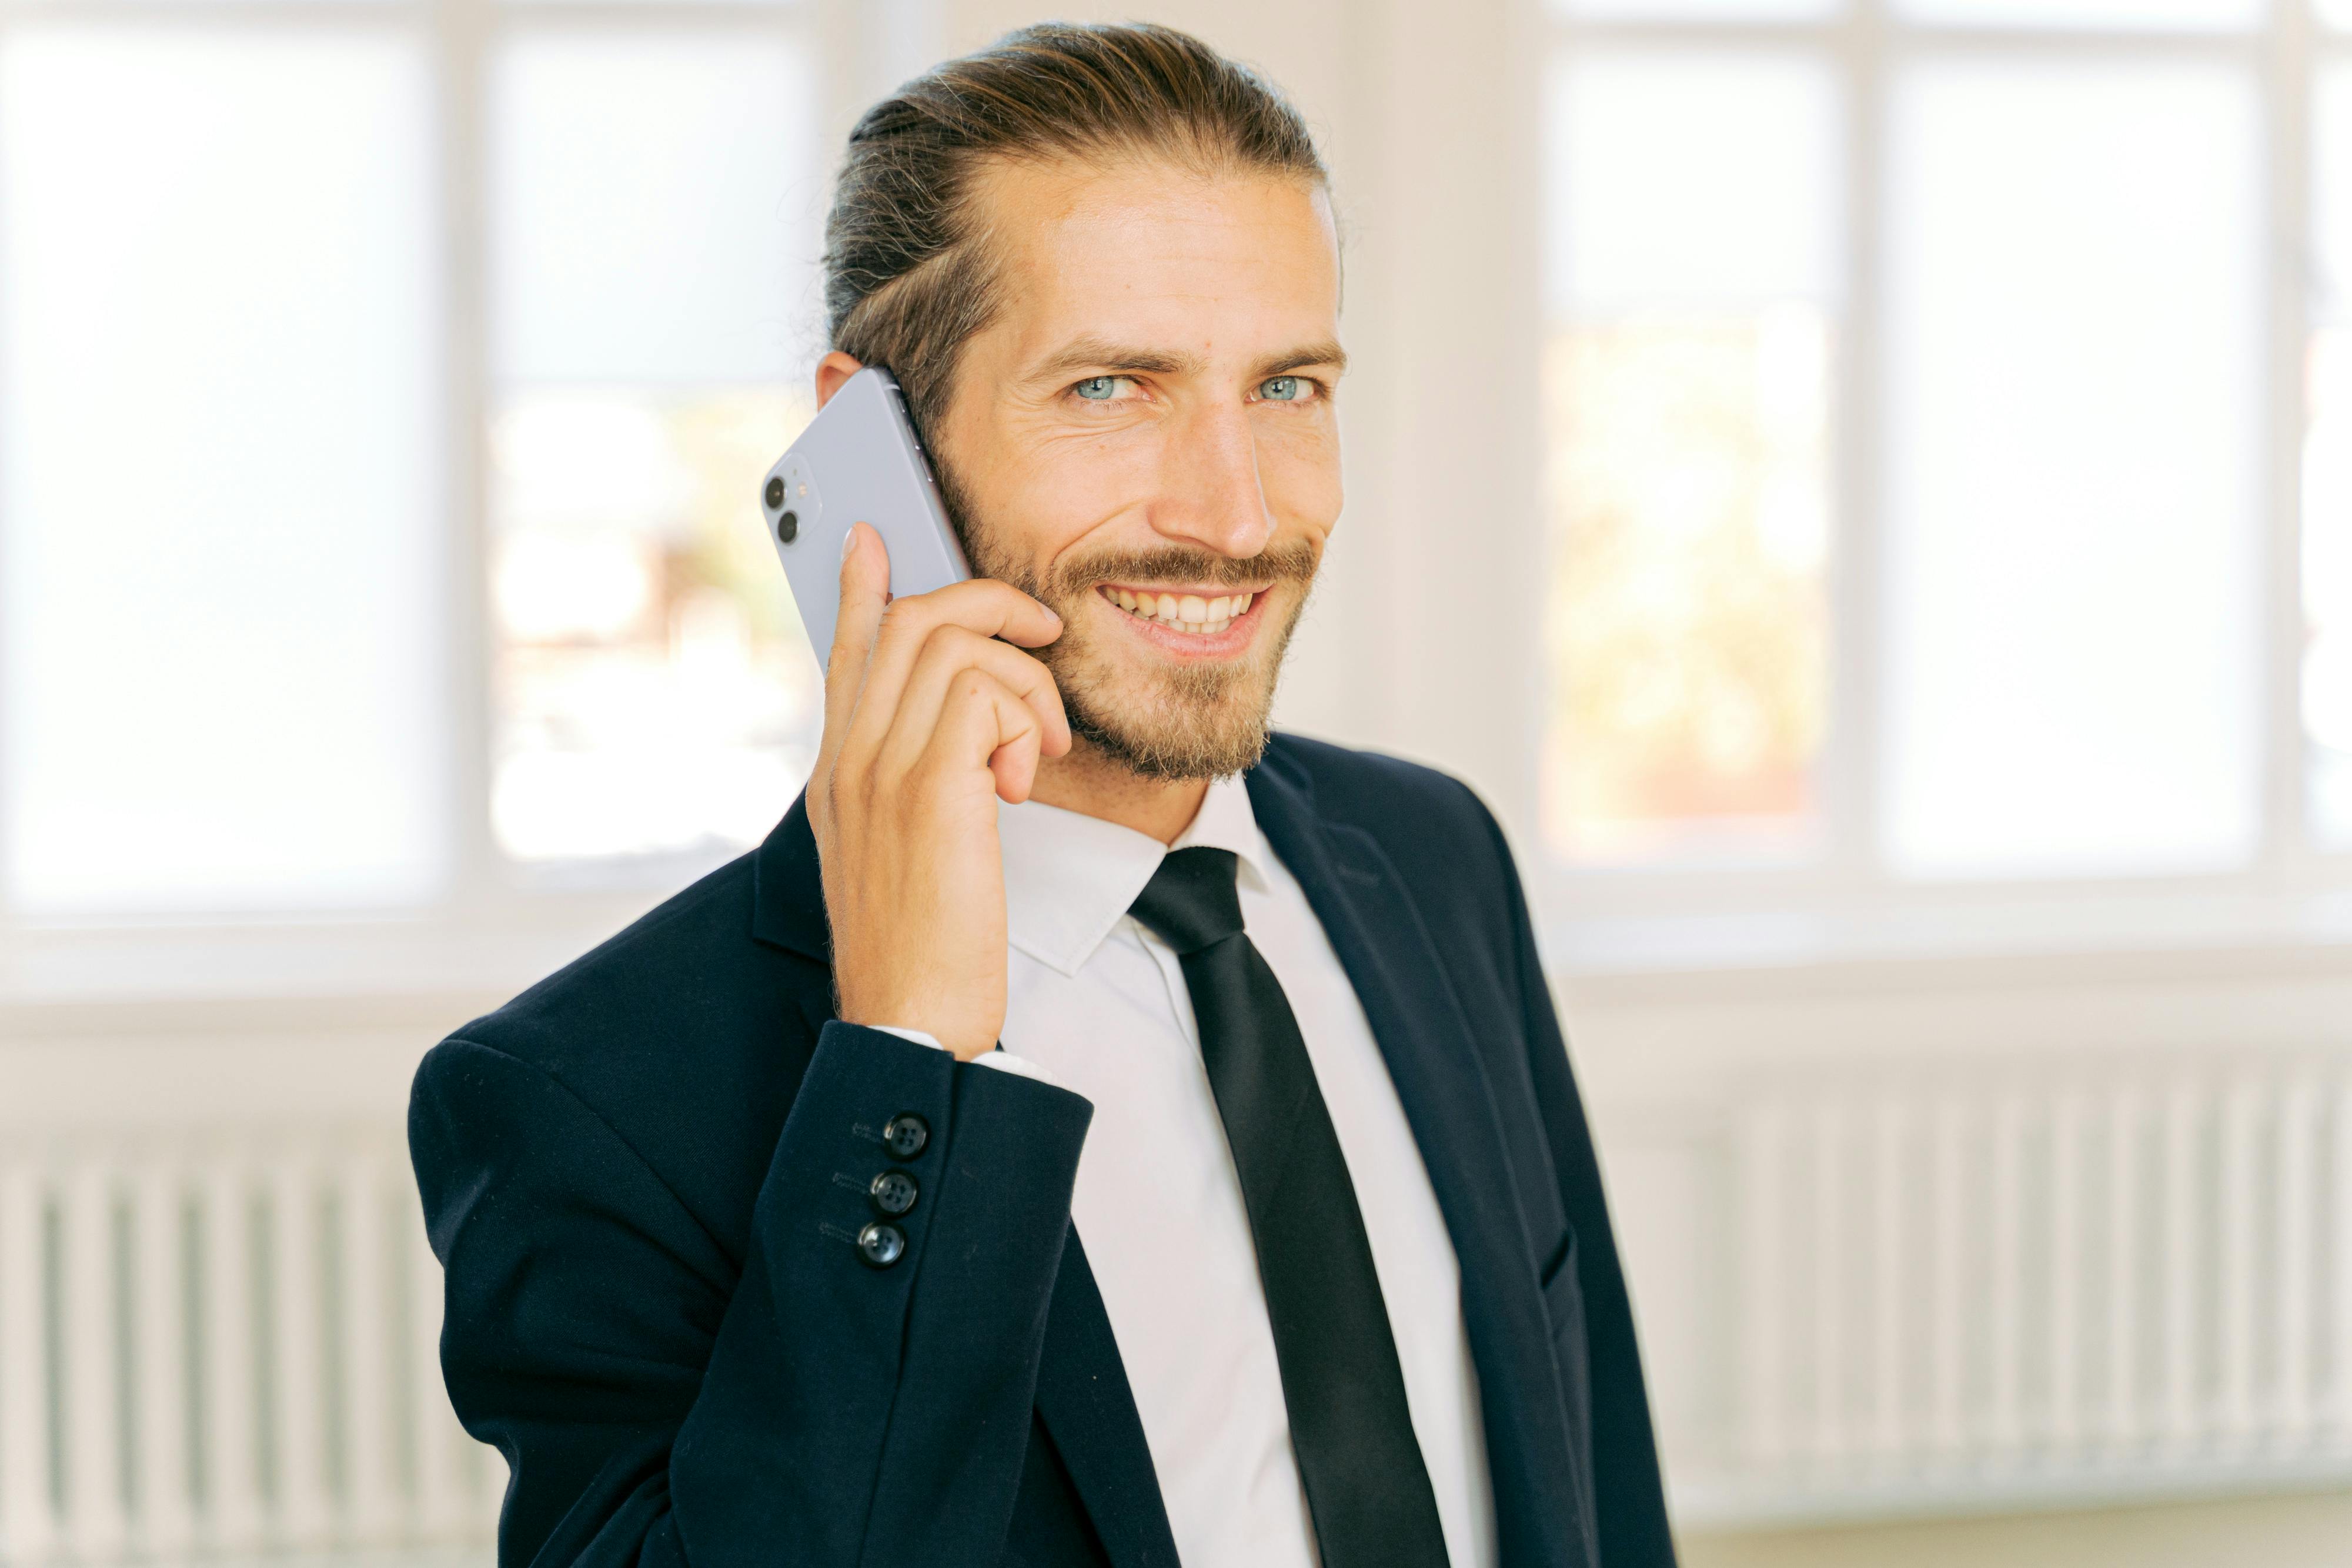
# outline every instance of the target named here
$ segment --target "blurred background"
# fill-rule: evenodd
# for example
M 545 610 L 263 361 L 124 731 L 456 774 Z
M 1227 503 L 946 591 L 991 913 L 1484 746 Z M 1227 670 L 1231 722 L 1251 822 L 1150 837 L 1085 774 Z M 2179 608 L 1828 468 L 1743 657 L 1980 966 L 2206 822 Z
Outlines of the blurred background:
M 1608 1167 L 1690 1563 L 2325 1563 L 2352 1562 L 2352 0 L 1174 0 L 1139 7 L 1263 67 L 1301 102 L 1333 159 L 1347 240 L 1349 507 L 1284 692 L 1286 726 L 1434 761 L 1474 781 L 1513 830 Z M 406 1078 L 425 1048 L 763 836 L 800 787 L 816 739 L 816 669 L 760 528 L 753 486 L 811 412 L 820 224 L 835 150 L 856 112 L 908 74 L 1038 16 L 1134 14 L 990 0 L 0 0 L 0 1562 L 487 1558 L 499 1463 L 454 1428 L 431 1358 L 438 1301 L 401 1145 Z

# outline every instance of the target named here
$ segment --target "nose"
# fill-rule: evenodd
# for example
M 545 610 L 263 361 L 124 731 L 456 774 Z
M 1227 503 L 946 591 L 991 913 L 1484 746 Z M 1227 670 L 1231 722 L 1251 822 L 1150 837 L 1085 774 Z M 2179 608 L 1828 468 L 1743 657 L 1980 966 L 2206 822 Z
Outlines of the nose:
M 1154 528 L 1161 537 L 1241 559 L 1263 553 L 1275 529 L 1259 476 L 1255 435 L 1244 408 L 1237 406 L 1200 408 L 1184 419 L 1164 458 L 1163 483 L 1150 518 Z

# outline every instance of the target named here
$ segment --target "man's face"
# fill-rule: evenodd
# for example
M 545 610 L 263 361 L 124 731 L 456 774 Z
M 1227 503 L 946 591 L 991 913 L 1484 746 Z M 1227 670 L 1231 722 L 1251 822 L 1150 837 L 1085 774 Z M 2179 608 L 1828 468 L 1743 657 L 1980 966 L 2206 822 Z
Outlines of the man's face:
M 995 319 L 965 346 L 933 446 L 975 570 L 1024 588 L 1059 612 L 1066 630 L 1041 655 L 1054 673 L 1076 735 L 1146 777 L 1198 779 L 1248 768 L 1263 747 L 1278 666 L 1342 501 L 1334 390 L 1339 374 L 1338 246 L 1328 202 L 1319 187 L 1254 173 L 1206 177 L 1156 160 L 1113 164 L 999 165 L 982 179 L 980 222 L 996 247 L 1003 292 Z

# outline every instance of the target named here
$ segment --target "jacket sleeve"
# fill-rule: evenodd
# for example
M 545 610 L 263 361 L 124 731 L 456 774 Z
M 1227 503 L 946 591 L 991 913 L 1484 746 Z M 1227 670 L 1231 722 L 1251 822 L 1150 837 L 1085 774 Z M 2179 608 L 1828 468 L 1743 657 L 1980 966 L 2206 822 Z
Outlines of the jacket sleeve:
M 1584 1301 L 1600 1544 L 1603 1568 L 1671 1568 L 1676 1560 L 1664 1502 L 1662 1474 L 1632 1311 L 1590 1128 L 1534 936 L 1526 899 L 1507 842 L 1483 802 L 1477 808 L 1494 841 L 1507 892 L 1513 967 L 1517 970 L 1535 1092 L 1568 1220 L 1578 1239 L 1578 1276 Z
M 459 1037 L 427 1055 L 413 1088 L 409 1135 L 432 1245 L 446 1271 L 443 1372 L 467 1431 L 501 1449 L 512 1472 L 499 1530 L 501 1567 L 643 1563 L 645 1568 L 993 1563 L 1002 1548 L 1024 1458 L 1046 1311 L 1068 1224 L 1070 1193 L 1091 1104 L 1053 1084 L 958 1063 L 943 1051 L 835 1021 L 824 1026 L 759 1192 L 745 1256 L 734 1258 L 609 1123 L 541 1066 Z M 855 1237 L 875 1215 L 867 1186 L 891 1166 L 913 1174 L 919 1193 L 901 1219 L 905 1253 L 887 1269 L 863 1262 Z M 922 1118 L 929 1133 L 921 1152 L 897 1158 L 883 1145 L 883 1128 L 903 1113 Z

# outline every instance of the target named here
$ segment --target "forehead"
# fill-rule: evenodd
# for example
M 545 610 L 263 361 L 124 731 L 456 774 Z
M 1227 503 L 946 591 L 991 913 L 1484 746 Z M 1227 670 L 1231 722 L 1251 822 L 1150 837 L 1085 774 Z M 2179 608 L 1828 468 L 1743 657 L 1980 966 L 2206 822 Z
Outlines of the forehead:
M 1160 160 L 1139 159 L 1105 165 L 1063 161 L 998 164 L 979 181 L 980 223 L 996 247 L 1003 295 L 993 329 L 1008 332 L 1015 353 L 1051 352 L 1075 335 L 1088 332 L 1130 346 L 1188 350 L 1213 360 L 1335 337 L 1339 299 L 1339 248 L 1328 197 L 1318 183 L 1253 172 L 1204 174 Z

